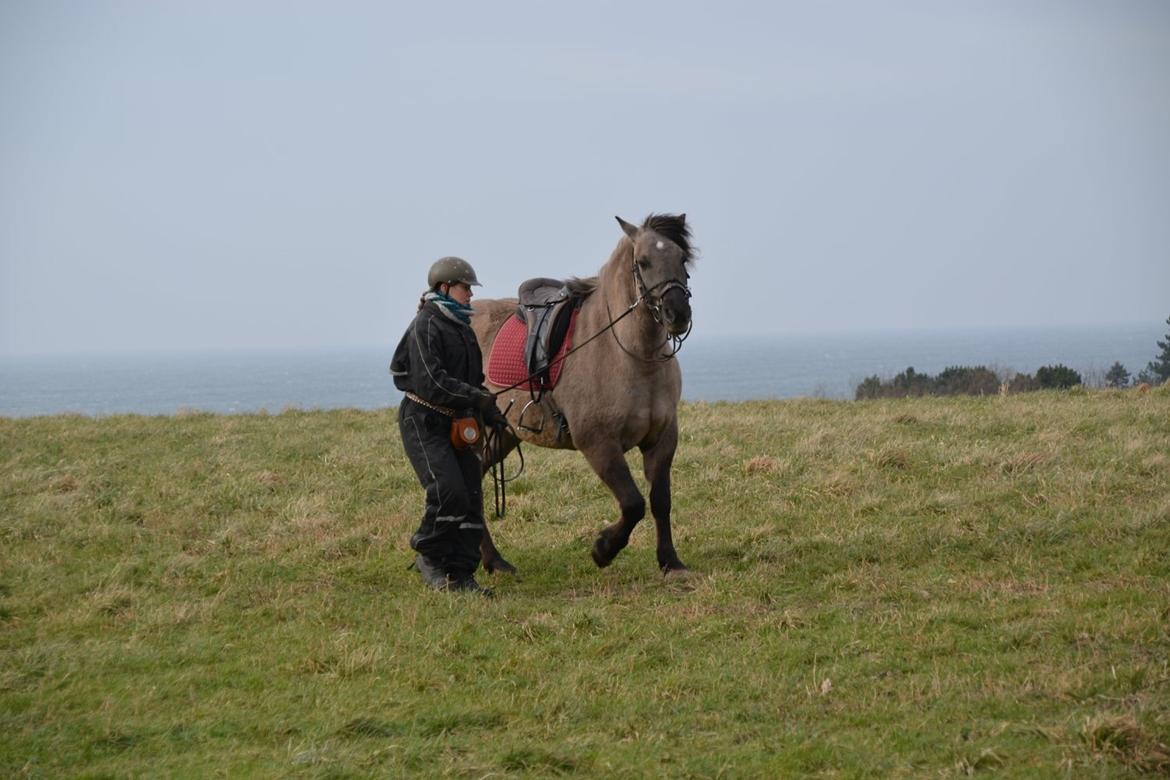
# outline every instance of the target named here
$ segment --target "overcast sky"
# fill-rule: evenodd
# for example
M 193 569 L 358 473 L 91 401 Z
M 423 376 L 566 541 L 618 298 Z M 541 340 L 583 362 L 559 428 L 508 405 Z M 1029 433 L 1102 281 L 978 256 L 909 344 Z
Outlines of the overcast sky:
M 614 214 L 638 222 L 649 212 L 687 212 L 701 255 L 692 279 L 696 335 L 1162 322 L 1170 313 L 1170 7 L 1166 2 L 600 2 L 71 2 L 0 0 L 0 354 L 240 347 L 392 345 L 411 317 L 430 262 L 446 253 L 465 256 L 479 271 L 483 298 L 508 295 L 531 276 L 592 275 L 621 236 Z

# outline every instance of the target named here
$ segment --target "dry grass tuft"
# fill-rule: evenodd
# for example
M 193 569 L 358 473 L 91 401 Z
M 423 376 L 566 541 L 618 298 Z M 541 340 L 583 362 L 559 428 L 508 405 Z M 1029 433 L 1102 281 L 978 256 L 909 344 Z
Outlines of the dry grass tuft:
M 72 475 L 66 474 L 55 479 L 51 482 L 50 487 L 53 492 L 60 494 L 72 493 L 78 489 L 79 484 L 76 478 Z
M 89 599 L 92 609 L 99 614 L 111 617 L 126 615 L 133 607 L 135 602 L 135 593 L 131 588 L 120 585 L 109 585 L 91 593 Z
M 909 453 L 899 448 L 884 448 L 867 454 L 868 460 L 880 468 L 908 471 L 912 466 L 913 461 Z
M 850 473 L 843 469 L 838 469 L 822 475 L 819 480 L 814 480 L 814 484 L 806 485 L 801 490 L 806 494 L 817 498 L 830 497 L 840 498 L 854 494 L 858 488 L 856 481 Z
M 1096 760 L 1104 759 L 1116 761 L 1131 769 L 1144 773 L 1170 774 L 1170 747 L 1150 733 L 1132 714 L 1104 713 L 1085 718 L 1079 735 L 1083 745 Z
M 1048 457 L 1042 453 L 1034 452 L 1022 452 L 1007 458 L 1000 462 L 999 467 L 1002 472 L 1007 475 L 1015 475 L 1029 472 L 1048 462 Z
M 820 456 L 831 450 L 836 443 L 836 438 L 833 433 L 828 430 L 822 428 L 814 430 L 797 443 L 793 450 L 796 454 L 804 456 Z
M 778 463 L 774 458 L 767 456 L 756 456 L 747 461 L 743 465 L 744 472 L 748 474 L 763 473 L 773 473 L 778 467 Z
M 326 650 L 303 659 L 296 669 L 305 674 L 326 676 L 347 679 L 376 671 L 382 661 L 384 653 L 381 647 L 373 645 L 350 646 L 343 636 L 333 650 Z
M 1167 473 L 1170 469 L 1170 455 L 1160 452 L 1154 452 L 1143 460 L 1141 466 L 1151 473 Z
M 285 484 L 285 479 L 275 472 L 265 470 L 258 473 L 255 478 L 256 482 L 266 487 L 275 489 Z
M 978 755 L 961 757 L 955 764 L 955 773 L 965 776 L 973 776 L 977 773 L 987 770 L 994 770 L 1005 765 L 1003 757 L 991 749 L 984 749 Z

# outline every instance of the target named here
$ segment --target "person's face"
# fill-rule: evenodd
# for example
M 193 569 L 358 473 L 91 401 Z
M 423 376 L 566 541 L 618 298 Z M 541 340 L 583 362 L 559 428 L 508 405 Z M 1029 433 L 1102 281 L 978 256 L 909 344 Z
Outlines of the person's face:
M 469 306 L 473 293 L 471 287 L 465 283 L 457 282 L 448 285 L 448 289 L 447 294 L 456 301 L 465 306 Z

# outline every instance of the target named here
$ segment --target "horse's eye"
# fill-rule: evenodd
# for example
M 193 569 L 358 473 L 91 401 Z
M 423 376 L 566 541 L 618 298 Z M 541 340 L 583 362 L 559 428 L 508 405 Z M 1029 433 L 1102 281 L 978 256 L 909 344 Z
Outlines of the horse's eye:
M 639 259 L 638 263 L 642 268 L 646 269 L 650 267 L 651 263 L 648 256 L 643 256 Z

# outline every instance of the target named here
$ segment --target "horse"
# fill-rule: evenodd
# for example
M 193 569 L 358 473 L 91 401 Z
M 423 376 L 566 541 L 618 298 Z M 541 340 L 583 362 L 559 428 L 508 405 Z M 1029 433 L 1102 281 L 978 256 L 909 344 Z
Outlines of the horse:
M 657 563 L 664 575 L 675 575 L 688 571 L 675 550 L 671 528 L 671 468 L 678 442 L 677 408 L 681 397 L 681 372 L 674 354 L 691 329 L 689 270 L 693 264 L 691 233 L 685 214 L 650 214 L 639 228 L 617 217 L 623 233 L 610 257 L 595 277 L 568 279 L 570 293 L 582 297 L 576 317 L 574 343 L 578 346 L 564 358 L 557 384 L 537 397 L 528 390 L 508 389 L 486 382 L 512 427 L 500 433 L 500 444 L 484 454 L 484 474 L 522 441 L 542 447 L 578 450 L 617 500 L 621 517 L 600 531 L 591 549 L 596 566 L 607 567 L 628 543 L 633 529 L 646 514 L 646 504 L 624 456 L 636 446 L 642 453 L 644 473 L 650 487 L 650 509 L 655 523 Z M 518 299 L 476 300 L 471 323 L 484 356 L 488 356 L 503 323 L 517 311 Z M 488 573 L 517 571 L 498 551 L 486 526 L 481 543 L 481 562 Z M 534 427 L 534 419 L 549 423 Z

